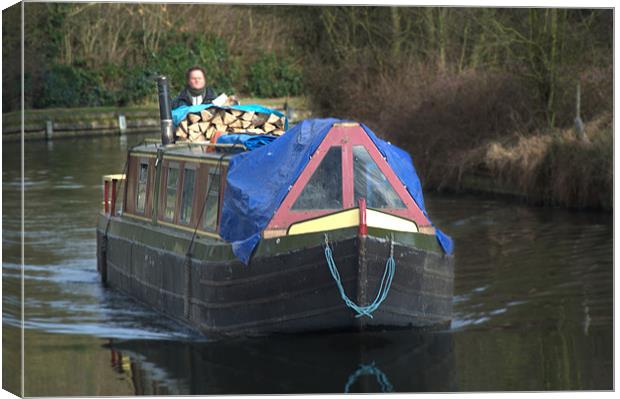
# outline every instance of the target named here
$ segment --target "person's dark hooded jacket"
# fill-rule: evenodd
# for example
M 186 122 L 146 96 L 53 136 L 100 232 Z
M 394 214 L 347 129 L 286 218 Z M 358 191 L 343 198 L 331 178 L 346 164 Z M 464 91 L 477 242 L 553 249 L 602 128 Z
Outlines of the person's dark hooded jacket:
M 196 97 L 197 96 L 202 95 L 202 104 L 209 104 L 217 97 L 214 90 L 210 87 L 205 87 L 202 91 L 198 91 L 194 93 L 192 93 L 193 90 L 187 87 L 181 91 L 177 97 L 172 100 L 171 104 L 171 108 L 174 109 L 185 105 L 189 106 L 193 105 L 192 96 Z

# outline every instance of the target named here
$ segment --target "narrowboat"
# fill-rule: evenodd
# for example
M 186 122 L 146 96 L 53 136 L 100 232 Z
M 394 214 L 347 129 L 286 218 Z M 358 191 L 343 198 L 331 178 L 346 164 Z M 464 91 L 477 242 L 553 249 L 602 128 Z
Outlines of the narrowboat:
M 365 124 L 335 119 L 305 119 L 274 140 L 251 150 L 243 144 L 217 143 L 168 143 L 162 127 L 162 141 L 140 143 L 128 151 L 125 174 L 104 176 L 104 205 L 97 222 L 97 265 L 104 284 L 125 293 L 160 312 L 208 335 L 257 335 L 311 331 L 436 326 L 451 322 L 453 283 L 452 240 L 433 225 L 424 207 L 420 183 L 408 153 L 379 138 Z

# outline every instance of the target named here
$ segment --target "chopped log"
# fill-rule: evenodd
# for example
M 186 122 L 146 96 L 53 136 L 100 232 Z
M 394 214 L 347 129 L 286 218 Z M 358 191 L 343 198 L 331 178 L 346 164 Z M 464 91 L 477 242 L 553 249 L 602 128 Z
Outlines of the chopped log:
M 177 137 L 186 138 L 188 137 L 187 133 L 183 131 L 183 129 L 179 126 L 176 131 L 176 135 Z
M 207 141 L 206 136 L 204 134 L 200 134 L 194 141 Z
M 236 127 L 232 129 L 234 133 L 237 133 L 246 132 L 247 130 L 243 128 Z
M 199 122 L 198 125 L 202 133 L 205 133 L 211 124 L 209 123 L 211 122 Z
M 216 126 L 215 124 L 216 131 L 222 132 L 226 132 L 227 126 L 223 124 L 217 124 Z
M 268 114 L 259 113 L 255 113 L 252 119 L 252 124 L 255 126 L 260 126 L 262 125 L 268 120 L 269 116 Z
M 193 124 L 198 122 L 201 120 L 201 116 L 193 113 L 191 113 L 187 115 L 187 119 Z
M 242 114 L 241 119 L 245 121 L 252 121 L 253 118 L 255 113 L 254 111 L 249 111 Z
M 186 133 L 188 133 L 188 124 L 187 120 L 182 120 L 180 124 L 181 129 Z
M 242 120 L 241 123 L 242 124 L 242 128 L 250 128 L 250 127 L 252 124 L 252 122 L 250 121 Z
M 237 118 L 244 114 L 244 111 L 233 109 L 229 111 Z
M 190 136 L 194 133 L 194 134 L 198 134 L 201 133 L 199 124 L 192 124 L 194 125 L 190 125 L 188 129 Z
M 281 118 L 275 114 L 270 114 L 267 120 L 267 123 L 274 124 Z
M 234 128 L 241 128 L 243 127 L 243 123 L 244 121 L 238 119 L 229 124 L 229 127 Z
M 220 115 L 218 114 L 212 119 L 211 123 L 214 125 L 223 125 L 223 121 Z
M 270 123 L 265 123 L 263 126 L 263 130 L 268 133 L 274 130 L 276 130 L 276 126 Z
M 206 109 L 201 111 L 201 118 L 203 122 L 208 122 L 212 120 L 214 116 L 214 112 Z
M 269 133 L 279 136 L 281 136 L 284 132 L 284 130 L 282 129 L 276 129 Z
M 229 125 L 237 119 L 235 116 L 230 113 L 226 112 L 223 117 L 223 121 L 225 125 Z
M 250 128 L 245 130 L 247 131 L 245 132 L 259 134 L 263 134 L 265 133 L 263 129 L 255 128 Z
M 285 123 L 285 117 L 281 117 L 274 123 L 278 128 L 283 129 L 284 129 Z

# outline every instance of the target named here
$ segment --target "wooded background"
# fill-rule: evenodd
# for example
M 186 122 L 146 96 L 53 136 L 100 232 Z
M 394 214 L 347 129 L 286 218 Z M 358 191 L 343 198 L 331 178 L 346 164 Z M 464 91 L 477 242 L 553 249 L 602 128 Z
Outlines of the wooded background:
M 157 103 L 154 76 L 165 73 L 171 80 L 173 93 L 182 88 L 185 69 L 194 64 L 206 66 L 208 83 L 221 92 L 261 98 L 304 95 L 316 116 L 332 116 L 359 120 L 411 152 L 422 179 L 432 187 L 459 187 L 469 172 L 488 173 L 496 182 L 502 179 L 533 200 L 574 206 L 611 207 L 613 151 L 613 9 L 326 6 L 246 6 L 242 5 L 93 3 L 87 4 L 25 3 L 25 103 L 27 108 L 146 105 Z M 18 5 L 3 12 L 3 113 L 20 108 L 20 10 Z M 580 89 L 580 116 L 586 131 L 574 133 L 578 84 Z
M 319 109 L 340 108 L 342 86 L 353 82 L 372 99 L 378 87 L 397 75 L 418 81 L 442 76 L 447 86 L 475 72 L 518 81 L 524 88 L 531 113 L 527 118 L 542 119 L 551 126 L 572 106 L 575 82 L 582 80 L 584 85 L 609 84 L 611 79 L 613 15 L 611 10 L 558 9 L 370 7 L 252 6 L 191 4 L 53 3 L 26 3 L 25 8 L 25 60 L 26 106 L 34 108 L 136 104 L 154 101 L 152 77 L 159 72 L 168 75 L 177 90 L 182 86 L 184 69 L 196 63 L 207 66 L 208 81 L 219 90 L 262 97 L 308 94 L 315 97 Z M 4 11 L 3 73 L 3 111 L 15 110 L 19 104 L 19 7 L 15 6 Z M 584 112 L 602 105 L 588 97 L 602 96 L 585 88 Z

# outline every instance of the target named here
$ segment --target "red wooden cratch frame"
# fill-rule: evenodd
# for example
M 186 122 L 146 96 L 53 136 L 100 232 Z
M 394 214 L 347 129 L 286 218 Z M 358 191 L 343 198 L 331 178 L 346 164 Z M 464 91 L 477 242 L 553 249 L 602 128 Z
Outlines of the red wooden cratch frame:
M 305 220 L 319 217 L 355 207 L 354 200 L 353 175 L 353 145 L 363 145 L 387 179 L 405 205 L 403 209 L 387 208 L 379 209 L 383 212 L 388 213 L 414 221 L 420 227 L 426 227 L 431 225 L 429 220 L 423 213 L 361 126 L 357 124 L 344 123 L 334 125 L 323 140 L 302 172 L 268 225 L 266 230 L 285 230 L 294 223 Z M 334 146 L 340 146 L 342 151 L 342 175 L 343 209 L 310 210 L 302 211 L 290 209 L 297 199 L 329 149 Z

